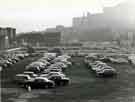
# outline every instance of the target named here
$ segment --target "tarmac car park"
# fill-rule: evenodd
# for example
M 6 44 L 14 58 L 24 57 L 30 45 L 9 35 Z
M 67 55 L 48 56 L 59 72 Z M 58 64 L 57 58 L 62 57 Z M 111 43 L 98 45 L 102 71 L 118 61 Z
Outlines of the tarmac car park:
M 69 63 L 70 62 L 66 60 L 70 58 L 71 57 L 64 56 L 58 57 L 60 56 L 54 56 L 53 53 L 51 57 L 51 54 L 46 54 L 48 55 L 45 55 L 41 58 L 36 61 L 33 62 L 26 66 L 25 71 L 24 70 L 23 74 L 19 74 L 19 76 L 17 73 L 16 77 L 22 77 L 21 82 L 25 84 L 24 86 L 34 87 L 34 86 L 36 87 L 38 83 L 35 83 L 38 81 L 39 83 L 42 78 L 42 81 L 40 82 L 42 82 L 44 86 L 46 86 L 45 83 L 48 83 L 45 81 L 50 80 L 49 83 L 50 81 L 55 83 L 54 85 L 53 83 L 53 86 L 58 85 L 56 86 L 61 85 L 66 85 L 68 84 L 70 79 L 64 74 L 64 70 L 63 69 L 67 68 L 69 64 Z M 25 76 L 29 76 L 29 78 L 24 79 L 24 77 L 27 77 Z M 65 62 L 60 62 L 63 60 L 65 60 Z M 51 62 L 51 61 L 53 61 L 52 65 Z M 55 59 L 59 59 L 59 61 L 57 60 Z M 24 81 L 22 80 L 23 78 L 24 80 Z M 18 80 L 19 82 L 21 81 L 19 80 Z M 68 63 L 64 63 L 67 62 L 68 62 Z M 45 73 L 47 74 L 42 74 Z M 28 85 L 29 84 L 31 85 Z
M 76 57 L 76 56 L 69 58 L 71 59 L 66 61 L 72 62 L 69 65 L 65 63 L 63 63 L 67 66 L 65 71 L 60 70 L 56 70 L 61 68 L 58 66 L 60 61 L 50 62 L 58 56 L 52 58 L 48 58 L 47 59 L 48 55 L 46 55 L 42 57 L 31 57 L 24 57 L 24 60 L 20 60 L 14 64 L 11 65 L 11 67 L 8 67 L 2 70 L 2 93 L 3 97 L 2 102 L 7 102 L 11 101 L 16 102 L 42 102 L 46 101 L 47 102 L 59 101 L 74 102 L 72 101 L 79 102 L 77 101 L 86 102 L 94 102 L 92 101 L 99 102 L 121 102 L 119 101 L 125 102 L 129 102 L 126 100 L 130 100 L 130 101 L 131 102 L 135 102 L 130 99 L 130 98 L 134 96 L 134 89 L 135 87 L 134 78 L 133 78 L 135 74 L 134 66 L 132 66 L 128 63 L 121 64 L 121 63 L 118 64 L 110 62 L 105 62 L 100 60 L 86 61 L 87 62 L 89 62 L 89 65 L 97 66 L 91 68 L 85 67 L 86 63 L 84 62 L 85 57 L 81 56 L 82 57 Z M 108 69 L 112 69 L 113 67 L 117 73 L 117 77 L 101 78 L 100 77 L 102 76 L 95 77 L 95 73 L 94 70 L 100 70 L 99 72 L 103 73 Z M 68 84 L 67 85 L 63 87 L 63 84 L 57 85 L 61 87 L 56 87 L 56 83 L 55 80 L 56 76 L 59 76 L 64 79 L 68 80 Z M 33 70 L 26 70 L 24 69 L 32 63 L 38 61 L 36 62 L 50 63 L 44 66 L 39 66 L 39 67 L 35 65 L 36 68 L 30 68 Z M 21 85 L 16 84 L 11 82 L 13 79 L 13 77 L 20 79 L 21 84 Z M 29 85 L 32 89 L 31 92 L 26 92 L 28 91 L 24 88 L 28 89 Z M 47 86 L 48 84 L 46 83 L 48 80 L 54 84 Z M 52 67 L 52 69 L 49 69 L 52 64 L 54 64 L 58 67 Z M 35 69 L 40 71 L 35 73 L 36 72 L 32 71 Z M 93 68 L 93 70 L 94 74 L 91 73 L 92 68 Z M 20 87 L 23 86 L 25 86 L 25 88 Z M 26 78 L 23 79 L 24 75 Z M 9 78 L 11 80 L 8 82 Z M 52 88 L 47 88 L 50 86 Z M 37 91 L 37 88 L 41 88 L 39 89 Z M 73 61 L 74 63 L 73 65 L 72 63 Z M 18 74 L 20 74 L 20 78 L 19 76 Z M 19 83 L 19 81 L 15 81 L 17 82 Z M 110 66 L 111 68 L 107 67 Z M 42 85 L 38 85 L 41 84 L 42 82 Z M 22 77 L 23 80 L 21 80 Z M 14 88 L 11 87 L 14 86 Z M 40 70 L 43 69 L 45 70 Z M 58 74 L 53 74 L 56 73 Z

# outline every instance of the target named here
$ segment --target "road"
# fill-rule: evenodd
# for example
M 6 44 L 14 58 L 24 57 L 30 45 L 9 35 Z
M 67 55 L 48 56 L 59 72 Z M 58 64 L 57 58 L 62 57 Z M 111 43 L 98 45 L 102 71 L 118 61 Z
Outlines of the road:
M 2 98 L 2 102 L 135 102 L 135 67 L 127 64 L 114 64 L 108 64 L 115 68 L 118 72 L 119 73 L 117 77 L 111 78 L 98 78 L 85 66 L 83 62 L 83 58 L 74 57 L 73 59 L 72 57 L 72 62 L 74 62 L 73 66 L 67 69 L 66 71 L 66 75 L 70 77 L 71 81 L 70 85 L 62 87 L 58 87 L 51 89 L 35 89 L 30 92 L 26 91 L 28 90 L 23 89 L 16 85 L 12 82 L 13 78 L 16 73 L 21 73 L 26 65 L 36 59 L 37 58 L 28 58 L 18 63 L 10 68 L 8 68 L 2 72 L 1 71 L 1 76 Z

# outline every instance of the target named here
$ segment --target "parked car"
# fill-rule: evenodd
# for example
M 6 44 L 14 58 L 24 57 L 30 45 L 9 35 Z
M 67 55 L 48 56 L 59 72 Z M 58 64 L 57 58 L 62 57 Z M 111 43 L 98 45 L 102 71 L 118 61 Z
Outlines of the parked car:
M 91 65 L 92 72 L 93 70 L 96 74 L 96 76 L 104 76 L 102 77 L 108 76 L 112 76 L 117 74 L 116 70 L 110 66 L 107 65 L 107 64 L 100 61 L 96 61 L 92 64 Z
M 0 66 L 2 66 L 4 68 L 8 67 L 7 61 L 5 60 L 0 60 Z
M 133 54 L 128 56 L 128 60 L 130 64 L 135 64 L 135 55 Z
M 29 80 L 28 79 L 26 84 L 25 82 L 25 86 L 28 86 L 26 87 L 30 86 L 32 88 L 51 88 L 55 87 L 55 85 L 54 81 L 48 79 L 44 77 L 36 77 L 36 78 Z
M 16 56 L 20 59 L 24 59 L 25 55 L 24 57 L 24 54 L 17 54 Z
M 35 73 L 36 74 L 40 73 L 41 71 L 39 66 L 26 66 L 25 71 L 31 71 Z
M 16 74 L 14 81 L 18 84 L 21 85 L 25 85 L 23 84 L 28 83 L 26 82 L 32 78 L 28 75 L 24 74 Z
M 70 79 L 67 77 L 62 73 L 56 72 L 52 72 L 54 73 L 50 73 L 47 77 L 49 79 L 54 81 L 56 85 L 60 86 L 63 85 L 61 86 L 69 84 Z
M 129 61 L 124 58 L 110 58 L 110 61 L 113 63 L 121 64 L 121 63 L 125 64 L 123 63 L 127 64 Z
M 0 72 L 4 69 L 2 68 L 4 67 L 0 66 Z
M 99 58 L 100 61 L 107 62 L 111 62 L 110 58 L 105 56 L 101 58 Z
M 62 72 L 62 69 L 60 68 L 55 67 L 51 68 L 44 70 L 44 72 L 49 72 L 47 73 L 52 72 Z
M 23 74 L 28 75 L 32 78 L 38 77 L 38 75 L 33 72 L 29 71 L 24 71 Z
M 97 69 L 96 74 L 98 76 L 103 76 L 103 77 L 107 76 L 111 76 L 116 75 L 116 70 L 113 68 L 109 66 L 103 66 L 105 67 L 101 67 L 98 71 Z

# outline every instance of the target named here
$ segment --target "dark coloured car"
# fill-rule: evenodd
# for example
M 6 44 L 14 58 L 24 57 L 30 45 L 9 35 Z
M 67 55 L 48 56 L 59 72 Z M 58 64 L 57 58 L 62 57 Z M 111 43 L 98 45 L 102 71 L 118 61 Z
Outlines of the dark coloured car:
M 55 85 L 54 81 L 48 79 L 44 77 L 36 77 L 36 78 L 29 80 L 28 79 L 26 84 L 25 82 L 25 86 L 27 87 L 30 86 L 32 88 L 50 88 L 55 87 Z
M 52 73 L 46 77 L 50 80 L 52 80 L 56 83 L 55 84 L 59 86 L 62 85 L 62 86 L 65 85 L 69 84 L 70 79 L 63 74 L 58 72 L 54 72 Z

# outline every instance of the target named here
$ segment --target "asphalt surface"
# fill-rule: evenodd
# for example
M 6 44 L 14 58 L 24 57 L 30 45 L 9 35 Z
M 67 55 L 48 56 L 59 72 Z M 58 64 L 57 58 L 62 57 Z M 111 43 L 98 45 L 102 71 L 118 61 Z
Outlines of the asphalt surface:
M 73 66 L 66 70 L 66 74 L 69 78 L 70 76 L 71 81 L 70 85 L 62 87 L 58 87 L 51 89 L 35 89 L 30 92 L 18 86 L 12 81 L 15 74 L 23 72 L 25 66 L 37 58 L 27 58 L 14 65 L 11 67 L 7 68 L 3 71 L 1 73 L 1 78 L 2 102 L 135 102 L 135 66 L 127 64 L 108 64 L 115 68 L 118 72 L 118 73 L 117 77 L 109 78 L 98 78 L 87 68 L 83 62 L 83 58 L 75 57 L 71 59 L 73 63 L 74 62 Z

